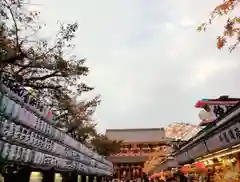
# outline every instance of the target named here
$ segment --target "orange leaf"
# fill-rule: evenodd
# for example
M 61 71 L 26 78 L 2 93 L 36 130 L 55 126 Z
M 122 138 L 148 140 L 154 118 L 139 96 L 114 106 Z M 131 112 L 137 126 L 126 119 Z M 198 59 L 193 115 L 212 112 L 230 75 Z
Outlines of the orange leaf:
M 217 37 L 217 48 L 220 49 L 221 49 L 225 46 L 226 40 L 224 37 L 219 37 L 221 36 Z

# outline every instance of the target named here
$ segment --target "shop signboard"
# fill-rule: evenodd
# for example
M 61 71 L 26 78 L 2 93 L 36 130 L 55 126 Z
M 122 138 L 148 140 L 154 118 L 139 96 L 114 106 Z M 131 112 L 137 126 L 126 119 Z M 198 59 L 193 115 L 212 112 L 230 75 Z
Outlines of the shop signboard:
M 183 153 L 179 153 L 176 157 L 177 162 L 181 164 L 182 163 L 184 163 L 190 161 L 190 156 L 189 158 L 188 152 L 181 152 Z
M 208 152 L 212 152 L 216 150 L 221 149 L 232 146 L 236 144 L 240 143 L 240 122 L 235 123 L 237 124 L 232 125 L 226 129 L 216 134 L 212 137 L 206 140 L 207 149 L 210 151 Z
M 202 142 L 194 146 L 189 150 L 188 151 L 189 157 L 193 159 L 194 159 L 201 156 L 206 154 L 208 152 L 205 144 L 203 140 Z
M 212 103 L 208 105 L 210 109 L 215 116 L 215 118 L 218 118 L 222 116 L 226 115 L 226 113 L 238 102 L 236 101 L 231 102 L 227 101 L 221 101 L 220 100 L 221 104 L 218 103 L 219 101 L 216 103 L 212 102 Z

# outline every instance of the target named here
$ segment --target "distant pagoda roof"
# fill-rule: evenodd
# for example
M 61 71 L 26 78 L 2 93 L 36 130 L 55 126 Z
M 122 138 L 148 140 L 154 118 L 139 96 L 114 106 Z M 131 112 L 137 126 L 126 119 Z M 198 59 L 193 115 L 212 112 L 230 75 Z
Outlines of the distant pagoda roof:
M 147 161 L 148 160 L 148 156 L 111 156 L 107 157 L 107 159 L 114 163 L 143 163 Z
M 130 129 L 107 129 L 106 131 L 106 135 L 109 139 L 114 140 L 122 140 L 123 142 L 130 143 L 136 143 L 141 142 L 139 143 L 150 142 L 161 142 L 166 141 L 165 132 L 164 128 L 132 128 Z

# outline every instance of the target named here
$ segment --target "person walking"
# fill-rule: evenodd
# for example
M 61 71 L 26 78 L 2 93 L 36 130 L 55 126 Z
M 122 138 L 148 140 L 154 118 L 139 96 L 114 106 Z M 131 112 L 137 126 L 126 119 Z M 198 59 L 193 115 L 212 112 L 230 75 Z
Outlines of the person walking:
M 187 176 L 187 182 L 194 182 L 194 179 L 193 174 L 189 173 Z

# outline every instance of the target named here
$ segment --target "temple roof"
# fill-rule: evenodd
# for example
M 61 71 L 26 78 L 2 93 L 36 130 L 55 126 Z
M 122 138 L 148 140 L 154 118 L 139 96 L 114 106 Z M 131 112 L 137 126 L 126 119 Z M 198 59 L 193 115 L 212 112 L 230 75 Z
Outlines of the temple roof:
M 148 156 L 109 156 L 107 159 L 114 163 L 143 163 L 147 161 L 148 160 Z
M 107 129 L 106 131 L 106 135 L 109 139 L 114 140 L 121 140 L 124 142 L 129 143 L 140 142 L 138 143 L 147 142 L 161 142 L 166 140 L 164 128 L 137 128 L 135 129 Z

